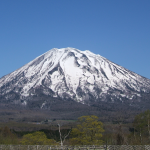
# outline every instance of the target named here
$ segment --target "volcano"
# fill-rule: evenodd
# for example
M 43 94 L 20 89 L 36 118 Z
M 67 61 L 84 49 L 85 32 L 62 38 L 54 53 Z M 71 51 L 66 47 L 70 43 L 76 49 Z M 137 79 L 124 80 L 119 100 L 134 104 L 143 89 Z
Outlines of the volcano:
M 93 53 L 87 50 L 83 51 L 73 48 L 68 47 L 59 49 L 55 48 L 34 59 L 34 60 L 25 65 L 19 69 L 5 76 L 0 79 L 0 102 L 10 104 L 16 104 L 28 107 L 29 106 L 34 103 L 35 107 L 43 108 L 43 109 L 48 107 L 48 103 L 52 103 L 53 99 L 58 99 L 62 101 L 68 101 L 70 100 L 82 104 L 90 106 L 94 104 L 99 104 L 103 102 L 110 103 L 114 103 L 128 104 L 128 106 L 136 105 L 140 106 L 140 103 L 148 99 L 146 95 L 150 93 L 150 80 L 135 73 L 123 67 L 118 65 L 99 55 Z M 36 99 L 41 100 L 36 106 Z M 40 99 L 41 96 L 48 97 Z

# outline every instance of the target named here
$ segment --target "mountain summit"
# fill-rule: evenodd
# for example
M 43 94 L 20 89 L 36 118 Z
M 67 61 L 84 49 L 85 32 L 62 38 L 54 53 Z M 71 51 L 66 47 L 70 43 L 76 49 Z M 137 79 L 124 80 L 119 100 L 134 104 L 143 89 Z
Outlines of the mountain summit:
M 66 100 L 73 100 L 81 103 L 90 105 L 94 102 L 101 102 L 101 101 L 114 103 L 117 102 L 122 102 L 120 103 L 128 102 L 131 104 L 136 101 L 140 102 L 142 99 L 142 93 L 150 93 L 150 80 L 141 76 L 118 65 L 114 63 L 99 55 L 97 55 L 87 50 L 85 51 L 81 51 L 77 49 L 68 47 L 59 49 L 55 48 L 34 59 L 34 60 L 25 65 L 19 69 L 5 76 L 0 79 L 0 100 L 4 102 L 5 101 L 12 101 L 17 104 L 27 105 L 31 98 L 40 94 L 55 98 Z M 40 107 L 42 108 L 45 104 L 44 100 Z

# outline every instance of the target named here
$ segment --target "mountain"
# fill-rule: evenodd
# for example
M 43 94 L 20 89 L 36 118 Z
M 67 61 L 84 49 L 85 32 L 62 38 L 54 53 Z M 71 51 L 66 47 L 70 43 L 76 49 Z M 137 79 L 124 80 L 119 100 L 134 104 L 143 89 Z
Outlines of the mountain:
M 67 48 L 57 49 L 55 48 L 38 57 L 24 66 L 17 70 L 5 76 L 0 79 L 0 95 L 4 97 L 7 100 L 13 98 L 14 94 L 18 95 L 19 100 L 23 100 L 30 96 L 37 95 L 38 89 L 42 94 L 47 95 L 52 97 L 56 97 L 64 99 L 72 99 L 78 102 L 85 104 L 89 104 L 93 101 L 107 101 L 114 102 L 118 100 L 124 103 L 125 99 L 131 102 L 136 99 L 141 100 L 141 93 L 150 93 L 150 80 L 143 77 L 120 66 L 114 63 L 99 55 L 97 55 L 87 50 L 83 51 L 73 48 Z M 21 101 L 25 104 L 29 103 L 25 100 L 26 101 Z
M 140 102 L 144 102 L 147 97 L 145 95 L 150 93 L 150 80 L 135 73 L 126 69 L 123 67 L 118 65 L 99 55 L 97 55 L 87 50 L 85 51 L 81 51 L 77 49 L 68 47 L 59 49 L 55 48 L 34 59 L 34 60 L 25 65 L 19 69 L 5 76 L 0 79 L 0 100 L 1 104 L 14 104 L 23 105 L 27 107 L 32 105 L 33 106 L 41 108 L 46 108 L 54 99 L 58 99 L 64 101 L 70 100 L 91 106 L 99 104 L 103 102 L 112 103 L 117 104 L 115 103 L 127 104 L 128 106 L 137 105 L 141 106 Z M 39 98 L 44 96 L 47 98 Z

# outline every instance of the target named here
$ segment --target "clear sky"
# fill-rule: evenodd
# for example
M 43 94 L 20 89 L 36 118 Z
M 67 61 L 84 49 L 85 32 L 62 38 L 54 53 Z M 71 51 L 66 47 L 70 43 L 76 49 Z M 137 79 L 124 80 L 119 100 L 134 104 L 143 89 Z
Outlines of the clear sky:
M 21 67 L 38 56 L 53 48 L 73 47 L 82 50 L 89 50 L 106 58 L 113 62 L 141 75 L 150 79 L 150 0 L 0 0 L 0 77 L 1 77 Z

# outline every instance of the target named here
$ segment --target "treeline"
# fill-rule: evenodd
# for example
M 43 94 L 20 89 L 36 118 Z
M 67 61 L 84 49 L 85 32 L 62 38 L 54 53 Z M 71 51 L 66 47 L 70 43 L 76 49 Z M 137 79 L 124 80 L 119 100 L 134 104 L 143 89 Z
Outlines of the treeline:
M 7 127 L 1 128 L 0 129 L 0 144 L 18 144 L 19 142 L 19 140 L 16 134 L 12 133 L 10 129 L 6 126 Z
M 130 125 L 126 124 L 126 125 L 122 123 L 121 118 L 118 122 L 118 124 L 104 124 L 100 121 L 98 117 L 93 115 L 89 116 L 85 116 L 79 117 L 73 128 L 69 128 L 69 129 L 62 127 L 65 125 L 64 124 L 58 121 L 56 125 L 57 129 L 58 130 L 52 130 L 44 129 L 39 131 L 29 132 L 21 132 L 12 130 L 7 127 L 0 128 L 0 144 L 8 144 L 35 145 L 88 145 L 99 145 L 103 144 L 112 145 L 146 145 L 150 144 L 150 110 L 148 110 L 135 116 L 133 123 Z

